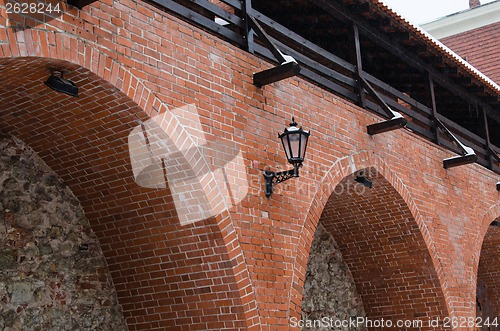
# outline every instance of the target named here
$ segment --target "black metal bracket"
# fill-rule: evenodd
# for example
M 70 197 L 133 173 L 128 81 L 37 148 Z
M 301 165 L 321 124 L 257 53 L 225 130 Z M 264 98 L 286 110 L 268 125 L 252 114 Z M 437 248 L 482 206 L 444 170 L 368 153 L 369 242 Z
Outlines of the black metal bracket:
M 359 78 L 361 82 L 363 87 L 376 99 L 383 110 L 385 111 L 389 118 L 389 120 L 383 122 L 370 125 L 367 126 L 367 131 L 369 135 L 373 135 L 402 128 L 406 126 L 407 121 L 400 113 L 393 110 L 390 107 L 382 98 L 374 88 L 370 84 L 365 78 L 360 75 Z
M 269 170 L 264 170 L 265 188 L 265 194 L 268 199 L 273 193 L 273 185 L 283 182 L 291 178 L 299 177 L 299 166 L 295 165 L 294 168 L 286 171 L 277 172 L 273 172 Z
M 434 119 L 438 125 L 438 127 L 446 133 L 453 141 L 457 145 L 462 149 L 463 153 L 461 155 L 449 158 L 443 160 L 443 167 L 446 169 L 457 166 L 473 163 L 477 161 L 477 156 L 473 149 L 463 144 L 444 124 L 436 117 Z
M 255 86 L 259 87 L 297 75 L 300 71 L 300 66 L 293 57 L 284 54 L 276 47 L 262 27 L 254 17 L 247 15 L 247 20 L 250 28 L 256 31 L 259 37 L 281 65 L 276 67 L 262 71 L 253 75 Z
M 497 191 L 500 191 L 500 183 L 499 181 L 496 185 Z

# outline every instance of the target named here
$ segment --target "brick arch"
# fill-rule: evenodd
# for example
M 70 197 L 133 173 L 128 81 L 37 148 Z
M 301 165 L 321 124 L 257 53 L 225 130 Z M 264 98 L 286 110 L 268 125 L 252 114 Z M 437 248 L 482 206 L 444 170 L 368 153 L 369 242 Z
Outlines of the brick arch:
M 488 230 L 491 223 L 500 217 L 500 203 L 498 203 L 493 206 L 491 206 L 489 210 L 485 213 L 482 219 L 480 229 L 478 232 L 478 240 L 476 240 L 476 244 L 474 252 L 479 252 L 483 244 L 484 238 Z M 476 261 L 475 270 L 477 271 L 479 261 L 477 258 Z
M 401 198 L 412 217 L 418 227 L 422 242 L 431 260 L 432 271 L 436 274 L 439 282 L 442 288 L 446 289 L 446 280 L 444 277 L 441 264 L 437 256 L 436 249 L 430 235 L 429 231 L 420 214 L 417 207 L 405 185 L 382 159 L 377 155 L 368 151 L 361 152 L 347 156 L 336 161 L 327 172 L 323 178 L 311 203 L 303 225 L 295 254 L 290 299 L 290 317 L 300 318 L 302 292 L 306 265 L 308 260 L 308 256 L 314 234 L 323 212 L 329 200 L 338 184 L 345 178 L 360 170 L 372 168 L 382 176 Z M 453 311 L 450 301 L 446 301 L 444 305 L 448 311 Z M 446 295 L 444 292 L 443 300 Z
M 0 48 L 2 60 L 31 61 L 59 66 L 70 71 L 68 78 L 74 80 L 71 70 L 79 71 L 78 75 L 83 75 L 87 72 L 92 73 L 104 82 L 109 83 L 107 87 L 114 94 L 118 93 L 125 104 L 122 108 L 134 108 L 133 112 L 123 120 L 118 119 L 109 130 L 127 131 L 132 129 L 137 120 L 144 121 L 156 114 L 170 112 L 163 101 L 151 88 L 153 84 L 148 83 L 146 74 L 134 68 L 134 61 L 120 63 L 116 58 L 116 54 L 101 45 L 64 33 L 55 32 L 51 30 L 18 30 L 11 28 L 1 28 L 0 35 L 6 37 Z M 213 261 L 222 264 L 223 273 L 219 275 L 223 283 L 230 277 L 235 278 L 236 288 L 227 291 L 238 291 L 238 298 L 229 298 L 230 304 L 234 306 L 242 305 L 244 321 L 236 319 L 237 327 L 253 329 L 259 324 L 258 305 L 252 287 L 243 252 L 239 244 L 238 236 L 232 224 L 231 215 L 227 210 L 216 217 L 201 223 L 218 232 L 215 238 L 194 225 L 188 229 L 179 229 L 200 240 L 200 251 L 208 250 L 209 242 L 214 240 L 219 242 L 216 246 L 215 255 L 227 254 L 230 265 L 224 265 L 223 261 Z M 115 188 L 105 183 L 95 181 L 94 170 L 87 174 L 77 170 L 76 165 L 67 160 L 65 165 L 75 167 L 74 173 L 64 178 L 73 186 L 77 185 L 77 176 L 87 176 L 90 181 L 75 188 L 77 194 L 87 190 L 89 185 L 97 185 L 90 194 L 96 199 L 100 188 L 110 192 Z M 117 231 L 118 227 L 107 225 L 104 219 L 113 222 L 123 222 L 126 217 L 138 218 L 135 210 L 127 213 L 121 210 L 127 216 L 120 216 L 118 220 L 112 216 L 89 212 L 89 217 L 103 218 L 95 227 L 97 233 L 107 236 L 113 231 Z M 43 145 L 54 144 L 47 136 L 42 134 L 37 141 L 24 140 L 37 151 L 50 163 L 57 163 L 56 157 L 46 150 Z M 172 204 L 163 196 L 148 192 L 139 192 L 145 196 L 170 205 L 158 213 L 167 213 L 167 218 L 171 218 Z M 137 231 L 146 236 L 159 236 L 158 229 L 149 231 L 142 226 L 126 222 L 130 232 Z M 135 327 L 152 330 L 152 324 L 145 318 L 134 322 Z M 138 246 L 147 245 L 149 251 L 165 250 L 165 247 L 153 247 L 147 238 L 142 244 L 139 239 L 133 244 Z M 171 318 L 173 313 L 160 311 L 155 318 L 156 326 L 161 327 L 161 318 Z M 123 257 L 118 254 L 112 256 L 108 254 L 108 263 L 118 265 L 123 262 Z M 163 276 L 170 276 L 160 270 L 147 270 L 146 266 L 130 266 L 130 270 L 139 267 L 141 272 L 157 272 Z M 114 277 L 120 277 L 122 283 L 130 282 L 131 276 L 116 270 Z M 116 251 L 109 238 L 100 241 L 110 252 Z M 6 124 L 8 132 L 19 136 L 13 124 Z M 150 262 L 159 265 L 164 263 L 161 257 L 154 256 Z M 147 208 L 138 201 L 134 201 L 136 209 Z M 122 210 L 119 203 L 114 203 L 109 209 Z M 159 281 L 151 281 L 152 286 L 166 287 Z M 199 307 L 200 311 L 214 311 L 214 307 Z M 49 121 L 48 115 L 42 115 L 35 120 Z M 106 97 L 98 87 L 92 86 L 99 93 L 98 97 Z M 139 309 L 136 302 L 124 309 Z M 62 156 L 66 151 L 58 150 L 55 155 Z M 92 202 L 87 201 L 87 209 L 93 209 Z M 83 142 L 86 148 L 94 148 L 87 142 Z M 10 117 L 10 122 L 2 118 L 7 123 L 12 123 L 17 120 Z M 192 291 L 185 295 L 201 295 Z M 104 164 L 96 167 L 102 172 Z M 153 295 L 148 293 L 148 298 L 154 301 Z M 126 240 L 133 239 L 121 233 Z M 232 313 L 232 309 L 227 308 L 227 313 Z M 44 69 L 48 77 L 47 64 Z M 226 285 L 212 284 L 213 287 Z M 131 169 L 121 169 L 129 173 Z M 123 110 L 117 105 L 112 105 L 118 109 Z M 140 252 L 135 258 L 141 258 Z M 123 196 L 116 201 L 123 201 Z M 226 270 L 232 270 L 229 275 Z M 136 280 L 138 285 L 142 280 Z M 133 189 L 125 185 L 126 189 Z
M 492 320 L 499 317 L 500 311 L 500 273 L 499 269 L 500 263 L 500 227 L 491 225 L 489 226 L 483 239 L 477 268 L 476 299 L 476 314 L 483 319 L 489 318 Z M 491 330 L 498 330 L 500 327 L 496 327 Z M 500 217 L 495 220 L 498 222 Z
M 138 105 L 148 115 L 154 115 L 153 110 L 161 114 L 169 109 L 145 84 L 142 79 L 125 65 L 116 60 L 116 55 L 102 47 L 71 35 L 50 30 L 33 30 L 29 29 L 23 30 L 18 30 L 14 28 L 0 28 L 0 35 L 8 37 L 1 46 L 1 58 L 35 57 L 51 59 L 70 62 L 88 70 L 114 86 Z
M 500 203 L 491 207 L 486 213 L 483 218 L 476 242 L 473 252 L 475 256 L 474 274 L 476 277 L 472 280 L 475 284 L 476 294 L 475 293 L 477 308 L 476 313 L 481 314 L 485 317 L 493 318 L 499 315 L 500 309 L 500 285 L 498 272 L 498 268 L 500 261 L 498 258 L 498 248 L 500 244 L 500 228 L 490 225 L 495 221 L 500 221 Z

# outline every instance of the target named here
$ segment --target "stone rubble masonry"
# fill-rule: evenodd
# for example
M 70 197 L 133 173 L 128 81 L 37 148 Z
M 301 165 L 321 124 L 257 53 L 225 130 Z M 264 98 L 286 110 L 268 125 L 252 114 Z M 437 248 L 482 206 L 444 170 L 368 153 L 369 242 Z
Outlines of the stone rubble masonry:
M 114 331 L 127 330 L 110 275 L 98 241 L 90 227 L 78 200 L 62 180 L 29 148 L 16 138 L 9 138 L 4 135 L 0 137 L 0 330 L 10 331 L 17 330 L 29 331 L 86 330 Z
M 302 321 L 310 320 L 312 321 L 324 319 L 343 321 L 355 320 L 359 317 L 365 317 L 366 315 L 361 298 L 357 291 L 354 279 L 343 257 L 333 236 L 319 222 L 312 244 L 306 271 L 306 277 L 304 283 L 304 290 L 302 304 Z M 367 330 L 362 325 L 350 329 L 354 331 Z M 332 325 L 327 330 L 343 330 Z M 303 330 L 319 330 L 316 328 L 303 328 Z

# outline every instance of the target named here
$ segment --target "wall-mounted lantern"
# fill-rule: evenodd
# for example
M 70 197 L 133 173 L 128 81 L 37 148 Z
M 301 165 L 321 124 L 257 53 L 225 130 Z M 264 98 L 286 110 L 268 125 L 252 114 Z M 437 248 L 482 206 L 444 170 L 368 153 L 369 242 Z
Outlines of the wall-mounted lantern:
M 63 78 L 63 71 L 54 70 L 49 77 L 44 83 L 52 89 L 56 91 L 64 93 L 71 96 L 78 97 L 78 88 L 75 83 L 70 80 Z
M 280 183 L 294 177 L 299 177 L 299 169 L 302 165 L 306 151 L 308 140 L 310 133 L 309 131 L 304 131 L 301 126 L 300 129 L 292 116 L 292 121 L 289 127 L 285 129 L 283 133 L 278 135 L 281 140 L 284 149 L 289 163 L 293 165 L 293 169 L 279 172 L 273 172 L 269 170 L 265 170 L 264 174 L 265 182 L 265 195 L 269 198 L 273 192 L 273 185 Z
M 359 172 L 356 177 L 355 180 L 357 182 L 361 184 L 366 187 L 371 188 L 373 187 L 372 181 L 371 181 L 366 177 L 365 177 L 363 172 Z

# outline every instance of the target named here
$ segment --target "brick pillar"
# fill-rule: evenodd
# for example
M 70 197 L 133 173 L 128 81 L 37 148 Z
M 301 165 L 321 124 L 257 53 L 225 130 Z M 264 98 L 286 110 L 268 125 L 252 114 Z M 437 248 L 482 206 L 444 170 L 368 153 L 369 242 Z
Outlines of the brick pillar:
M 480 0 L 469 0 L 469 8 L 472 8 L 470 9 L 478 7 L 481 5 Z

